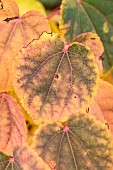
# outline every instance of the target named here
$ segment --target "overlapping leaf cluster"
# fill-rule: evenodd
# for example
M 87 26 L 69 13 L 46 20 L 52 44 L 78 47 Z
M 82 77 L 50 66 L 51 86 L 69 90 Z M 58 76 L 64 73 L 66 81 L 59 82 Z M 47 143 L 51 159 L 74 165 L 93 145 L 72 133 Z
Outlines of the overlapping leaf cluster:
M 0 115 L 1 119 L 0 128 L 0 170 L 73 170 L 113 170 L 113 148 L 112 135 L 113 127 L 112 123 L 113 119 L 113 98 L 112 96 L 113 86 L 107 82 L 100 79 L 103 71 L 102 58 L 104 48 L 97 34 L 90 32 L 81 34 L 77 36 L 78 32 L 77 27 L 78 21 L 74 20 L 73 31 L 70 28 L 70 17 L 73 11 L 68 14 L 70 7 L 77 10 L 82 9 L 81 14 L 89 4 L 89 1 L 68 1 L 64 0 L 61 5 L 61 14 L 60 27 L 62 34 L 61 36 L 51 32 L 51 29 L 45 16 L 39 11 L 32 10 L 20 16 L 17 4 L 12 0 L 1 0 L 0 3 L 0 86 Z M 83 23 L 84 18 L 81 17 Z M 65 21 L 65 16 L 68 19 Z M 78 16 L 76 11 L 76 16 Z M 88 24 L 91 26 L 87 20 Z

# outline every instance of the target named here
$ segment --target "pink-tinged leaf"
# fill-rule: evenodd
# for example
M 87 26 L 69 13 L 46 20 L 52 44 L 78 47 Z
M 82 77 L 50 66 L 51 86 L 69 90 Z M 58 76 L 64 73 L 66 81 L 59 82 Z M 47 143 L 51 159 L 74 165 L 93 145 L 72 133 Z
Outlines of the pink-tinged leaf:
M 98 71 L 97 66 L 94 61 L 94 57 L 92 53 L 90 53 L 89 48 L 84 45 L 79 43 L 75 43 L 68 45 L 64 45 L 60 38 L 57 34 L 50 35 L 45 32 L 38 41 L 35 41 L 26 48 L 25 48 L 18 54 L 19 60 L 17 62 L 15 70 L 14 87 L 19 98 L 23 106 L 28 112 L 34 120 L 42 121 L 42 119 L 49 119 L 53 121 L 62 120 L 60 121 L 65 121 L 68 119 L 69 115 L 73 114 L 76 110 L 80 110 L 82 108 L 87 108 L 90 104 L 97 90 L 98 82 Z
M 39 157 L 37 153 L 30 148 L 27 144 L 25 144 L 23 145 L 18 147 L 14 149 L 14 152 L 12 157 L 7 157 L 9 156 L 2 154 L 4 153 L 0 153 L 0 170 L 50 170 L 49 166 L 43 161 L 41 157 Z
M 19 17 L 19 10 L 17 5 L 15 1 L 11 0 L 0 0 L 0 22 L 6 19 L 12 18 L 12 19 L 16 17 Z
M 17 53 L 24 47 L 25 47 L 31 42 L 35 39 L 38 39 L 43 32 L 47 32 L 50 33 L 51 31 L 48 22 L 45 17 L 41 12 L 37 11 L 29 11 L 21 17 L 15 19 L 7 20 L 7 18 L 4 22 L 0 23 L 0 83 L 1 89 L 0 87 L 0 92 L 9 91 L 10 87 L 12 83 L 13 78 L 12 77 L 14 70 L 12 65 L 15 64 L 15 58 Z
M 101 75 L 103 71 L 103 67 L 102 62 L 103 58 L 104 48 L 102 43 L 99 37 L 96 33 L 88 32 L 86 33 L 80 34 L 80 35 L 76 37 L 74 41 L 76 41 L 84 44 L 88 46 L 88 48 L 89 46 L 92 53 L 93 53 L 95 57 L 95 61 L 98 67 L 100 75 Z
M 36 131 L 35 136 L 33 147 L 46 163 L 50 166 L 51 170 L 68 170 L 66 169 L 73 170 L 113 170 L 113 145 L 112 138 L 106 126 L 99 121 L 96 121 L 95 117 L 87 114 L 82 111 L 80 111 L 74 115 L 69 118 L 68 123 L 64 125 L 66 126 L 55 124 L 48 124 L 40 126 L 40 128 Z
M 87 112 L 92 115 L 93 115 L 99 120 L 104 123 L 107 123 L 107 121 L 106 121 L 102 111 L 100 107 L 96 101 L 94 100 L 96 99 L 94 99 L 90 107 L 89 107 Z
M 14 147 L 20 144 L 21 145 L 26 139 L 27 134 L 26 125 L 23 114 L 19 106 L 15 100 L 11 97 L 5 93 L 1 93 L 0 96 L 0 130 L 0 151 L 2 151 L 10 155 L 12 155 L 12 154 Z
M 113 85 L 107 82 L 100 79 L 99 88 L 97 94 L 97 96 L 95 98 L 96 106 L 97 104 L 102 114 L 105 119 L 105 121 L 107 121 L 109 129 L 110 129 L 112 134 L 113 134 Z M 89 114 L 90 112 L 91 111 L 92 113 L 91 114 L 94 114 L 97 118 L 98 119 L 102 121 L 101 117 L 102 118 L 101 116 L 99 119 L 98 115 L 100 114 L 99 110 L 98 112 L 97 109 L 94 102 L 93 102 L 91 106 L 89 106 L 94 108 L 91 110 L 89 108 Z

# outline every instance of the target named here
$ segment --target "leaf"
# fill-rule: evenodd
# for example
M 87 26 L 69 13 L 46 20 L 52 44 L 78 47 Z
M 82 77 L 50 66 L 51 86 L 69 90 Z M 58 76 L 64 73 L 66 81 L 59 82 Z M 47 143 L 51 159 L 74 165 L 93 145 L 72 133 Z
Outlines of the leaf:
M 96 117 L 98 121 L 99 119 L 102 123 L 107 124 L 107 121 L 106 121 L 102 111 L 100 107 L 96 101 L 95 99 L 94 99 L 90 107 L 89 107 L 87 112 L 92 115 Z
M 52 170 L 66 170 L 68 166 L 68 170 L 103 170 L 101 169 L 108 170 L 112 170 L 113 168 L 113 146 L 112 139 L 108 130 L 106 126 L 99 121 L 96 121 L 93 116 L 90 116 L 84 113 L 84 111 L 81 111 L 69 118 L 68 122 L 64 127 L 60 125 L 53 123 L 41 126 L 36 132 L 33 147 L 47 164 L 49 165 Z
M 66 46 L 61 40 L 57 34 L 51 35 L 44 33 L 39 40 L 32 43 L 28 47 L 23 49 L 19 54 L 19 60 L 17 63 L 15 70 L 14 86 L 16 93 L 20 99 L 23 106 L 28 112 L 34 120 L 42 121 L 44 117 L 53 121 L 62 120 L 67 120 L 70 114 L 73 114 L 77 110 L 82 108 L 86 108 L 90 104 L 93 97 L 96 92 L 98 79 L 98 72 L 96 64 L 94 62 L 94 57 L 92 53 L 90 53 L 89 48 L 79 43 L 75 43 Z
M 31 10 L 38 10 L 45 14 L 46 14 L 45 8 L 44 7 L 39 1 L 33 0 L 28 1 L 24 0 L 26 1 L 20 0 L 16 0 L 17 3 L 19 7 L 20 14 L 22 15 L 27 12 Z
M 61 8 L 60 27 L 62 37 L 65 42 L 72 42 L 75 37 L 81 33 L 92 31 L 90 32 L 95 32 L 99 35 L 101 40 L 103 43 L 105 50 L 105 56 L 104 65 L 106 69 L 109 69 L 113 64 L 113 47 L 112 49 L 113 43 L 113 1 L 111 0 L 73 0 L 67 1 L 69 0 L 63 0 L 62 3 Z
M 30 116 L 27 112 L 26 110 L 25 112 L 25 110 L 22 106 L 19 99 L 16 94 L 13 88 L 9 93 L 8 91 L 8 95 L 13 96 L 11 97 L 15 98 L 21 109 L 24 116 L 25 122 L 26 122 L 27 130 L 27 137 L 26 141 L 29 145 L 29 147 L 32 143 L 33 137 L 35 131 L 38 127 L 39 126 L 35 124 Z
M 12 83 L 13 79 L 12 77 L 14 70 L 12 65 L 15 63 L 15 58 L 17 53 L 24 47 L 25 47 L 31 42 L 35 39 L 38 39 L 43 32 L 47 32 L 50 33 L 50 27 L 45 17 L 41 12 L 37 11 L 29 11 L 20 18 L 8 20 L 6 19 L 5 21 L 0 24 L 0 57 L 0 83 L 1 89 L 0 87 L 0 92 L 9 91 L 11 88 Z
M 12 155 L 12 154 L 14 147 L 20 144 L 20 145 L 26 140 L 27 134 L 25 121 L 23 115 L 23 114 L 16 101 L 11 97 L 5 93 L 1 93 L 0 96 L 0 116 L 1 120 L 0 125 L 0 151 L 2 151 L 7 154 Z
M 100 39 L 97 34 L 91 32 L 87 32 L 87 33 L 80 34 L 80 35 L 76 37 L 74 41 L 76 41 L 84 44 L 88 46 L 88 48 L 89 46 L 92 53 L 93 53 L 95 57 L 95 61 L 98 67 L 100 75 L 101 75 L 103 71 L 103 67 L 102 62 L 103 58 L 104 48 L 102 43 Z
M 57 25 L 56 22 L 51 19 L 49 19 L 49 22 L 52 32 L 59 34 L 59 32 L 60 34 L 59 29 Z
M 11 0 L 0 0 L 0 22 L 8 18 L 12 18 L 19 17 L 19 10 L 17 4 L 16 5 L 15 1 Z
M 25 144 L 21 146 L 19 146 L 16 148 L 15 148 L 13 157 L 7 157 L 9 156 L 2 154 L 4 153 L 0 153 L 0 170 L 4 170 L 2 169 L 9 170 L 50 170 L 50 169 L 46 163 L 38 156 L 38 154 L 29 147 L 27 146 L 29 145 Z
M 109 83 L 100 79 L 99 89 L 96 98 L 95 96 L 95 100 L 101 111 L 104 117 L 108 124 L 110 131 L 111 129 L 112 135 L 113 133 L 113 85 L 112 85 Z M 95 112 L 96 107 L 94 107 L 94 111 L 92 112 Z M 94 104 L 93 102 L 92 105 Z M 96 114 L 95 116 L 97 117 Z M 90 111 L 89 112 L 90 114 Z M 98 116 L 98 113 L 97 114 Z

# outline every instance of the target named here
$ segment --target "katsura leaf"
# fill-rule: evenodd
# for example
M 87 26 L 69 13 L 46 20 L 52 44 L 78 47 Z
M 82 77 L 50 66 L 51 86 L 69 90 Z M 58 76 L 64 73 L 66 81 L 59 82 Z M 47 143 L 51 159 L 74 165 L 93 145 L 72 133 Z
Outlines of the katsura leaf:
M 17 17 L 19 17 L 19 10 L 17 5 L 15 1 L 11 0 L 0 0 L 0 22 L 6 19 L 11 19 L 12 18 L 13 19 Z
M 5 93 L 1 93 L 0 96 L 0 130 L 0 151 L 2 151 L 7 154 L 12 155 L 12 154 L 14 147 L 20 144 L 20 145 L 26 140 L 27 134 L 26 125 L 23 114 L 20 108 L 15 100 L 11 97 Z
M 100 79 L 99 87 L 96 97 L 95 96 L 95 101 L 100 109 L 104 117 L 108 124 L 109 130 L 110 128 L 112 135 L 113 133 L 113 85 L 112 85 L 109 83 L 105 81 L 101 80 Z M 89 107 L 93 107 L 92 113 L 100 120 L 98 116 L 99 112 L 98 114 L 98 111 L 96 115 L 95 112 L 96 106 L 94 102 L 93 102 L 91 106 Z M 89 114 L 91 110 L 89 108 Z
M 26 48 L 22 50 L 19 54 L 19 60 L 17 63 L 15 70 L 14 87 L 18 96 L 20 99 L 24 108 L 30 113 L 33 119 L 39 120 L 44 118 L 49 119 L 53 121 L 62 120 L 67 120 L 67 118 L 77 110 L 82 108 L 86 108 L 90 104 L 95 92 L 97 88 L 98 72 L 96 64 L 94 62 L 94 57 L 92 53 L 90 53 L 89 48 L 79 43 L 74 43 L 70 45 L 65 45 L 61 40 L 57 34 L 49 35 L 45 33 L 41 36 L 39 41 L 35 41 Z
M 84 113 L 84 111 L 80 111 L 80 112 L 76 114 L 69 118 L 68 123 L 63 126 L 53 123 L 55 124 L 49 124 L 41 126 L 36 132 L 33 147 L 47 164 L 49 165 L 52 170 L 66 170 L 67 168 L 70 170 L 104 170 L 112 170 L 113 168 L 113 144 L 112 139 L 108 130 L 106 126 L 99 121 L 96 121 L 93 116 L 89 116 L 89 115 Z
M 0 67 L 0 92 L 9 91 L 11 88 L 12 83 L 13 79 L 12 77 L 13 73 L 14 70 L 12 66 L 15 62 L 15 57 L 17 57 L 16 54 L 24 47 L 25 47 L 31 42 L 35 39 L 38 39 L 43 32 L 47 32 L 49 33 L 51 32 L 50 27 L 45 17 L 41 12 L 37 11 L 29 11 L 21 17 L 20 18 L 12 19 L 11 20 L 6 18 L 6 20 L 0 24 Z
M 97 34 L 90 32 L 85 33 L 81 34 L 74 39 L 74 41 L 76 41 L 84 44 L 88 46 L 88 48 L 89 46 L 92 53 L 93 53 L 95 57 L 95 61 L 98 67 L 100 75 L 102 74 L 103 70 L 102 60 L 104 59 L 103 57 L 104 49 L 103 45 L 100 39 Z
M 106 69 L 108 69 L 112 66 L 113 62 L 113 47 L 112 49 L 113 43 L 113 1 L 111 0 L 73 0 L 67 1 L 69 0 L 63 0 L 62 3 L 61 8 L 60 27 L 62 37 L 65 42 L 72 42 L 75 37 L 81 33 L 92 31 L 90 32 L 96 32 L 100 37 L 105 49 L 105 57 L 104 64 Z
M 4 153 L 0 153 L 0 170 L 50 170 L 49 166 L 42 160 L 43 159 L 39 157 L 37 153 L 30 148 L 27 144 L 25 144 L 16 148 L 15 149 L 13 155 L 13 157 L 7 157 L 9 156 L 2 154 Z

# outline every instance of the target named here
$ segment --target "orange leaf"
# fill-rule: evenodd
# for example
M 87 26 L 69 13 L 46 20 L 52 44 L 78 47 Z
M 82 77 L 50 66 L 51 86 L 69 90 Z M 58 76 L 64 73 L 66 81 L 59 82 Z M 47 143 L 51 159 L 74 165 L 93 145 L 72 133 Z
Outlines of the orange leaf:
M 13 72 L 13 68 L 12 66 L 15 60 L 14 59 L 17 53 L 24 47 L 25 47 L 31 42 L 35 39 L 38 39 L 43 32 L 47 32 L 49 33 L 51 32 L 50 27 L 45 17 L 41 12 L 32 10 L 28 12 L 21 17 L 5 18 L 5 20 L 4 21 L 0 23 L 0 83 L 1 89 L 0 87 L 0 92 L 9 91 L 11 87 L 12 78 Z
M 18 105 L 14 99 L 5 93 L 1 93 L 3 94 L 0 94 L 0 116 L 1 120 L 0 127 L 0 150 L 8 154 L 12 155 L 12 154 L 14 147 L 20 144 L 20 145 L 25 141 L 27 132 L 26 131 L 26 126 L 24 118 L 22 113 Z
M 113 85 L 112 85 L 109 83 L 100 79 L 99 89 L 96 98 L 95 96 L 95 100 L 90 107 L 89 112 L 89 113 L 94 114 L 97 118 L 98 119 L 102 121 L 103 123 L 104 121 L 104 117 L 106 122 L 107 121 L 108 124 L 111 131 L 112 133 L 113 131 Z
M 17 5 L 15 1 L 11 0 L 0 0 L 0 21 L 2 21 L 6 19 L 7 18 L 14 18 L 19 16 L 19 10 Z
M 104 117 L 103 113 L 100 107 L 96 101 L 95 99 L 94 99 L 90 107 L 89 108 L 89 109 L 88 113 L 95 116 L 97 119 L 104 123 L 106 123 L 106 121 Z
M 75 41 L 82 43 L 88 46 L 88 48 L 89 46 L 92 53 L 93 53 L 95 57 L 95 61 L 98 67 L 100 74 L 101 75 L 103 71 L 102 61 L 103 57 L 104 56 L 102 56 L 104 52 L 104 48 L 102 43 L 99 37 L 96 33 L 88 32 L 86 33 L 81 34 L 75 38 Z

